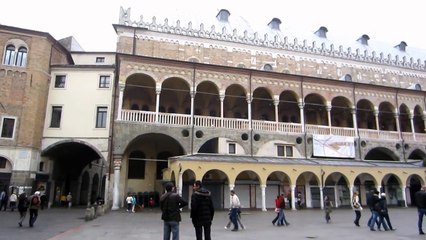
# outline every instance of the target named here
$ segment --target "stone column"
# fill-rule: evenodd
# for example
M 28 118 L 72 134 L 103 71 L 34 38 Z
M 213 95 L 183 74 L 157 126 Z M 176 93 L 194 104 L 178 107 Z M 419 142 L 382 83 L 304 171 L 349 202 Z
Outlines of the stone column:
M 113 197 L 113 201 L 112 210 L 118 210 L 120 207 L 120 197 L 119 193 L 120 177 L 121 165 L 122 161 L 122 157 L 121 155 L 119 156 L 114 156 L 114 174 Z
M 159 114 L 160 98 L 161 88 L 158 88 L 157 86 L 156 91 L 156 107 L 155 111 L 156 113 L 155 118 L 155 122 L 158 123 L 159 121 Z
M 329 133 L 331 136 L 331 130 L 332 132 L 331 128 L 332 124 L 331 123 L 331 111 L 332 107 L 331 105 L 327 105 L 326 108 L 328 121 Z
M 292 210 L 296 210 L 296 203 L 295 205 L 296 199 L 296 185 L 291 185 L 291 208 Z
M 416 136 L 414 124 L 414 113 L 411 109 L 409 115 L 410 120 L 411 128 L 414 141 L 416 141 Z
M 302 100 L 300 100 L 298 104 L 298 106 L 300 110 L 300 117 L 301 121 L 302 133 L 306 132 L 305 131 L 305 127 L 304 112 L 304 104 Z
M 191 104 L 190 109 L 191 113 L 190 113 L 191 115 L 190 126 L 193 126 L 194 124 L 194 105 L 195 93 L 196 95 L 195 91 L 191 91 L 190 95 L 191 99 Z
M 402 193 L 403 197 L 402 195 L 404 202 L 404 207 L 408 207 L 407 202 L 406 190 L 407 188 L 404 184 L 402 187 Z
M 89 181 L 88 193 L 87 200 L 87 207 L 91 207 L 91 197 L 93 185 L 93 177 L 92 175 L 91 177 L 89 173 L 90 178 Z
M 224 125 L 223 121 L 224 115 L 224 106 L 225 92 L 221 91 L 220 94 L 219 98 L 220 100 L 220 113 L 221 123 L 221 127 L 225 126 Z
M 178 182 L 178 186 L 177 193 L 181 196 L 182 196 L 183 182 L 183 172 L 180 171 L 179 174 Z
M 353 120 L 353 127 L 355 132 L 355 136 L 358 137 L 358 128 L 357 123 L 356 108 L 354 105 L 351 109 L 352 116 Z
M 248 106 L 248 114 L 249 128 L 251 131 L 252 127 L 252 123 L 251 119 L 252 121 L 251 105 L 252 99 L 250 94 L 247 94 L 246 100 L 248 105 L 247 108 Z
M 117 116 L 117 120 L 122 120 L 122 109 L 123 101 L 124 91 L 125 85 L 123 84 L 119 84 L 119 98 L 118 107 Z
M 266 206 L 266 185 L 261 185 L 260 188 L 261 186 L 262 202 L 262 211 L 267 211 Z
M 374 108 L 374 113 L 376 124 L 376 128 L 379 132 L 380 129 L 379 120 L 378 118 L 379 112 L 377 108 L 378 107 L 374 107 L 375 109 Z
M 395 114 L 394 112 L 394 116 L 396 124 L 396 130 L 399 134 L 401 140 L 401 132 L 400 128 L 399 115 L 397 111 Z
M 320 203 L 321 209 L 324 209 L 324 198 L 323 187 L 321 186 L 319 187 L 320 191 Z

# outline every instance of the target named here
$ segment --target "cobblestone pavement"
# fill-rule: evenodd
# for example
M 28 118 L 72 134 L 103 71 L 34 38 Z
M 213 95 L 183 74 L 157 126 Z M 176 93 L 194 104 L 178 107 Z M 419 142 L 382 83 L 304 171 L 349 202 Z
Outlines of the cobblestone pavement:
M 392 225 L 398 230 L 394 231 L 381 231 L 373 232 L 365 225 L 371 213 L 366 209 L 362 210 L 361 227 L 357 227 L 353 224 L 354 212 L 349 209 L 334 209 L 331 215 L 331 223 L 327 224 L 324 218 L 324 212 L 320 210 L 300 210 L 296 211 L 286 210 L 286 216 L 291 226 L 280 227 L 272 225 L 271 220 L 276 216 L 272 210 L 265 212 L 256 210 L 250 211 L 243 211 L 242 220 L 247 229 L 235 232 L 223 228 L 228 221 L 227 211 L 216 211 L 212 229 L 212 239 L 229 240 L 242 239 L 246 240 L 273 239 L 277 237 L 296 239 L 342 239 L 346 240 L 357 239 L 367 239 L 371 240 L 380 239 L 426 239 L 426 235 L 418 235 L 417 224 L 417 212 L 415 208 L 390 208 L 390 214 Z M 68 209 L 62 208 L 54 208 L 40 211 L 39 217 L 33 228 L 28 228 L 28 215 L 22 228 L 18 227 L 17 221 L 18 217 L 18 212 L 0 212 L 0 239 L 15 240 L 29 239 L 34 240 L 65 240 L 100 239 L 105 240 L 162 239 L 162 223 L 158 209 L 146 209 L 141 212 L 133 213 L 128 213 L 124 210 L 112 211 L 91 221 L 84 221 L 84 215 L 85 209 L 81 208 Z M 183 221 L 180 226 L 180 240 L 195 239 L 195 235 L 188 211 L 184 210 L 182 214 Z

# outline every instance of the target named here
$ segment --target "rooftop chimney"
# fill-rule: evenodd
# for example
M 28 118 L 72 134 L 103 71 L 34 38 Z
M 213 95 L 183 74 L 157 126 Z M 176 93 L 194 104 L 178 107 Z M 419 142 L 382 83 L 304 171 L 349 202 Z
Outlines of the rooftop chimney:
M 216 17 L 219 21 L 224 22 L 228 22 L 228 19 L 230 15 L 230 12 L 229 11 L 225 9 L 221 9 L 217 15 Z
M 405 43 L 407 42 L 401 41 L 402 42 L 394 47 L 397 48 L 401 51 L 405 52 L 406 51 L 406 47 L 409 46 Z
M 278 18 L 273 18 L 268 24 L 269 27 L 274 30 L 280 30 L 280 24 L 282 23 L 280 19 Z
M 314 33 L 319 37 L 323 38 L 327 38 L 326 34 L 328 31 L 328 29 L 326 27 L 322 26 Z
M 359 38 L 356 40 L 359 42 L 363 45 L 369 46 L 368 45 L 368 40 L 370 40 L 370 37 L 367 35 L 365 34 L 363 35 Z

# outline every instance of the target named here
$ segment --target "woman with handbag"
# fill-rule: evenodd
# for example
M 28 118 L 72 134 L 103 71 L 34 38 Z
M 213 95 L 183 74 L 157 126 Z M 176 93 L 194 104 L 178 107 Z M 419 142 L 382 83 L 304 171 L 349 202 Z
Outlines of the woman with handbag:
M 361 217 L 361 213 L 362 207 L 359 201 L 359 194 L 356 190 L 354 193 L 353 191 L 352 202 L 352 207 L 355 213 L 355 217 L 354 224 L 358 227 L 360 227 L 359 222 L 359 221 Z

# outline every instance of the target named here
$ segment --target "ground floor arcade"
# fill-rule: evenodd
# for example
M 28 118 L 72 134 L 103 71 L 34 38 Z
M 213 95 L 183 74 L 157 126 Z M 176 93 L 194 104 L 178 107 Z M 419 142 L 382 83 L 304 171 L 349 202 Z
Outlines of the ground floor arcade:
M 243 208 L 254 208 L 264 210 L 275 207 L 274 200 L 278 194 L 284 193 L 288 202 L 288 208 L 297 209 L 296 202 L 294 196 L 301 193 L 303 207 L 312 208 L 324 208 L 323 198 L 327 195 L 333 199 L 336 207 L 350 207 L 352 192 L 356 190 L 360 192 L 362 205 L 366 205 L 366 195 L 372 188 L 386 193 L 387 203 L 391 205 L 405 207 L 413 204 L 413 195 L 424 184 L 425 174 L 425 169 L 421 166 L 421 162 L 402 163 L 378 161 L 330 160 L 316 160 L 294 159 L 288 160 L 276 158 L 268 158 L 224 156 L 192 155 L 194 156 L 177 157 L 170 160 L 169 167 L 164 180 L 174 181 L 183 197 L 189 199 L 192 192 L 192 183 L 200 178 L 205 183 L 206 187 L 212 191 L 216 208 L 229 208 L 229 191 L 233 189 L 237 192 Z

